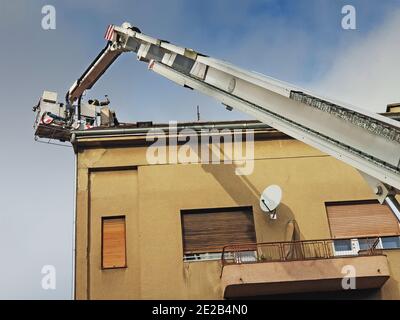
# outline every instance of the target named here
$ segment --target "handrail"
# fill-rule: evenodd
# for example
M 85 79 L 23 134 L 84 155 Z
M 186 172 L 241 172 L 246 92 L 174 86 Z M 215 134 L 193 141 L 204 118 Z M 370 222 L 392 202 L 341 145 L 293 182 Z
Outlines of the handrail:
M 222 250 L 221 259 L 222 268 L 221 269 L 221 278 L 223 270 L 226 265 L 234 265 L 256 263 L 295 261 L 322 259 L 330 259 L 349 256 L 357 256 L 361 255 L 365 256 L 378 255 L 382 255 L 382 250 L 378 249 L 379 237 L 375 236 L 372 237 L 365 237 L 361 239 L 371 239 L 371 244 L 369 248 L 364 250 L 360 250 L 354 254 L 342 255 L 336 254 L 334 243 L 334 239 L 303 240 L 299 241 L 266 242 L 258 243 L 233 244 L 224 246 Z M 351 240 L 351 238 L 339 240 Z

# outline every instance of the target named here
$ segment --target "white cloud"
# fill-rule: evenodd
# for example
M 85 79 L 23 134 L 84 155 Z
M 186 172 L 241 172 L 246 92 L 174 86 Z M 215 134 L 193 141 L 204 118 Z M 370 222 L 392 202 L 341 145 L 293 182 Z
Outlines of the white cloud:
M 400 10 L 398 10 L 387 16 L 385 23 L 365 37 L 353 43 L 350 47 L 344 48 L 334 60 L 332 66 L 325 76 L 313 85 L 314 91 L 333 98 L 350 103 L 373 112 L 384 112 L 388 103 L 400 102 L 400 90 L 399 86 L 400 68 L 399 54 L 400 50 Z M 356 32 L 354 31 L 342 31 L 345 32 Z

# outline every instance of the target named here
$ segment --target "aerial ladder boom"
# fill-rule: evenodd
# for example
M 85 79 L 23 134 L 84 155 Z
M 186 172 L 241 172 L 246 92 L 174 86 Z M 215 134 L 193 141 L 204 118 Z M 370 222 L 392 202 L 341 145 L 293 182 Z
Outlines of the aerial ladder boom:
M 190 49 L 174 45 L 168 42 L 145 35 L 127 22 L 121 26 L 109 25 L 105 37 L 108 41 L 107 45 L 81 77 L 70 89 L 66 96 L 67 104 L 77 103 L 85 90 L 90 89 L 119 55 L 124 52 L 136 52 L 138 60 L 148 63 L 148 68 L 162 76 L 184 87 L 199 91 L 218 100 L 229 109 L 239 110 L 280 131 L 344 162 L 359 170 L 371 187 L 381 203 L 386 201 L 400 220 L 399 207 L 394 196 L 400 189 L 400 124 L 395 120 L 342 103 L 316 95 L 310 92 L 260 74 L 244 70 L 226 62 L 209 57 Z

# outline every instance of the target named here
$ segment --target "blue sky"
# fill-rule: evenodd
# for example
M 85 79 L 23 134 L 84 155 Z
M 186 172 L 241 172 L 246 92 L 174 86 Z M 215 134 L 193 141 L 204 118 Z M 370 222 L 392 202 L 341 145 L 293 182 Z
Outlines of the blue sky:
M 58 91 L 60 99 L 105 44 L 103 34 L 108 24 L 128 21 L 140 28 L 143 32 L 233 63 L 356 105 L 378 113 L 384 111 L 387 103 L 400 101 L 398 86 L 400 41 L 400 0 L 363 0 L 337 1 L 333 0 L 197 1 L 124 1 L 88 0 L 54 1 L 0 0 L 0 27 L 4 38 L 0 55 L 0 87 L 3 119 L 0 128 L 2 151 L 0 170 L 4 182 L 0 187 L 3 203 L 0 213 L 0 245 L 5 260 L 11 263 L 0 265 L 0 298 L 67 299 L 71 297 L 72 269 L 72 231 L 74 167 L 74 156 L 71 148 L 40 144 L 33 141 L 33 114 L 30 109 L 38 100 L 43 90 Z M 191 91 L 183 89 L 148 71 L 145 64 L 137 62 L 135 55 L 127 54 L 120 58 L 86 96 L 100 98 L 107 93 L 121 121 L 151 120 L 157 122 L 195 120 L 196 105 L 200 105 L 203 120 L 245 119 L 245 115 L 227 111 L 213 100 Z M 57 289 L 51 292 L 41 289 L 41 266 L 51 264 L 57 267 Z M 354 5 L 357 11 L 357 30 L 343 30 L 341 26 L 341 8 L 346 4 Z M 53 4 L 56 9 L 57 29 L 46 31 L 41 28 L 42 5 Z

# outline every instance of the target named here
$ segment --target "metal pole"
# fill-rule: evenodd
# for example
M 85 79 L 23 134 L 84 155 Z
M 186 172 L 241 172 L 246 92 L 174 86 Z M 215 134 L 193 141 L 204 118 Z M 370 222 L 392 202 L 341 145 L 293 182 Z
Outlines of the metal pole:
M 197 107 L 197 121 L 200 121 L 200 109 L 198 104 Z
M 398 201 L 397 200 L 394 195 L 388 195 L 385 199 L 386 204 L 387 204 L 398 220 L 400 223 L 400 205 Z

